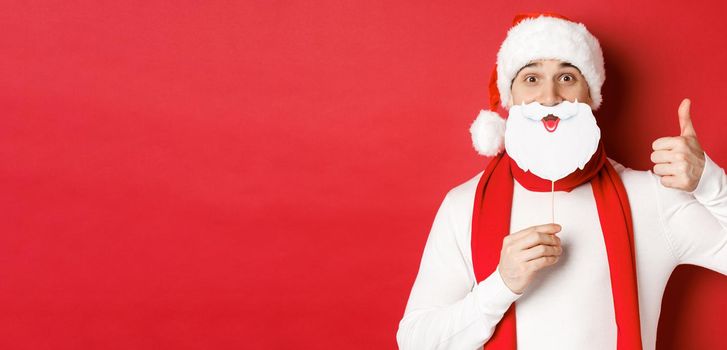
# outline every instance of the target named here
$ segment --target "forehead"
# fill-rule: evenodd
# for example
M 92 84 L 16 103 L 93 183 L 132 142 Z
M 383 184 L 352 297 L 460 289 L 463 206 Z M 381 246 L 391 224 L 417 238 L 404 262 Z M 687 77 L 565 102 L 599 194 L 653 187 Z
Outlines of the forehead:
M 543 60 L 538 60 L 532 61 L 521 68 L 518 72 L 519 73 L 524 70 L 537 70 L 560 69 L 574 69 L 580 72 L 580 70 L 575 66 L 568 62 L 554 59 L 545 59 Z

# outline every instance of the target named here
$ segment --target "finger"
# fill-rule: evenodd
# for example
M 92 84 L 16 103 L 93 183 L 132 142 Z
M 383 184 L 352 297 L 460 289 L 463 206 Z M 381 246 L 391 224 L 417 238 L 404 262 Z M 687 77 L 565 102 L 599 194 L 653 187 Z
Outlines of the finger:
M 674 188 L 678 188 L 679 183 L 679 179 L 675 176 L 662 176 L 660 179 L 661 184 L 665 186 L 665 187 Z
M 513 242 L 512 247 L 516 250 L 525 250 L 533 247 L 539 245 L 560 245 L 560 239 L 556 235 L 551 233 L 547 233 L 533 232 L 532 234 L 521 238 Z
M 538 225 L 533 227 L 536 232 L 553 234 L 561 231 L 562 227 L 558 224 L 553 223 L 549 223 L 549 224 Z
M 660 163 L 654 165 L 653 170 L 654 174 L 662 176 L 666 176 L 675 175 L 677 174 L 679 170 L 674 164 L 668 163 Z
M 513 233 L 509 236 L 514 240 L 517 240 L 534 232 L 543 232 L 547 233 L 551 232 L 555 233 L 561 230 L 561 226 L 557 224 L 546 224 L 533 226 L 515 233 Z
M 653 163 L 669 163 L 674 162 L 679 160 L 679 159 L 676 155 L 676 153 L 672 151 L 660 150 L 661 151 L 656 151 L 652 152 L 650 158 Z
M 656 140 L 652 143 L 652 147 L 654 151 L 665 150 L 670 150 L 680 146 L 681 142 L 682 142 L 680 137 L 663 137 Z
M 681 103 L 679 107 L 678 112 L 681 133 L 679 134 L 682 136 L 697 136 L 693 126 L 690 115 L 690 106 L 691 102 L 689 99 L 685 98 Z
M 562 247 L 560 246 L 545 245 L 541 244 L 522 251 L 519 255 L 520 261 L 525 261 L 525 262 L 539 258 L 545 256 L 560 256 L 562 253 Z
M 545 256 L 530 261 L 528 262 L 527 263 L 528 268 L 532 270 L 532 271 L 536 271 L 552 265 L 556 263 L 558 261 L 559 257 L 553 256 Z

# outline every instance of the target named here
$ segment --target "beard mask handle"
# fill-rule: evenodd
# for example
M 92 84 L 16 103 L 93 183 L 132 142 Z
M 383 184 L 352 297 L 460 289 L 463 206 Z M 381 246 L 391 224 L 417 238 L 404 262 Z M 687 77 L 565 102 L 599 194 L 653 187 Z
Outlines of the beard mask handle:
M 551 223 L 555 224 L 554 217 L 554 183 L 556 182 L 551 180 Z

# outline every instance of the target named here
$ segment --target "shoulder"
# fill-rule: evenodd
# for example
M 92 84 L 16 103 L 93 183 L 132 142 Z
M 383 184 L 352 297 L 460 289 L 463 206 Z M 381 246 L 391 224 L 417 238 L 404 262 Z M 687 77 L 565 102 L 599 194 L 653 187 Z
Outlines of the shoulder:
M 470 236 L 468 236 L 471 225 L 472 214 L 476 189 L 479 181 L 484 171 L 481 171 L 474 176 L 463 182 L 453 187 L 447 192 L 442 201 L 437 215 L 444 222 L 453 230 L 458 241 L 463 245 L 467 243 Z
M 609 160 L 619 175 L 626 190 L 630 201 L 633 205 L 635 201 L 659 206 L 661 210 L 665 210 L 665 206 L 667 207 L 675 203 L 680 205 L 693 198 L 689 193 L 679 190 L 668 188 L 660 184 L 660 177 L 655 174 L 650 170 L 637 170 L 626 167 L 609 158 Z
M 467 180 L 451 188 L 445 196 L 440 209 L 451 230 L 450 233 L 454 239 L 458 248 L 459 252 L 465 261 L 469 262 L 468 266 L 471 266 L 471 250 L 470 246 L 471 238 L 471 224 L 473 212 L 474 201 L 477 185 L 485 171 L 481 171 Z
M 461 211 L 463 209 L 468 208 L 471 212 L 474 201 L 474 197 L 479 181 L 485 171 L 481 171 L 474 176 L 450 189 L 445 196 L 445 202 L 457 212 Z
M 625 166 L 610 158 L 608 160 L 614 168 L 623 182 L 624 186 L 629 194 L 632 192 L 655 191 L 654 184 L 659 179 L 649 170 L 636 170 Z

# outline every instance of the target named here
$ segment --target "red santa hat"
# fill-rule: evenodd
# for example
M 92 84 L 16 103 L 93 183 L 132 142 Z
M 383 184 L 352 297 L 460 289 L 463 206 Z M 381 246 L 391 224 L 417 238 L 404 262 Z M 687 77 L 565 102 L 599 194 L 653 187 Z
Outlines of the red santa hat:
M 588 84 L 592 101 L 591 108 L 597 111 L 602 101 L 601 88 L 605 80 L 605 72 L 603 54 L 598 41 L 586 28 L 583 24 L 574 22 L 560 15 L 549 13 L 528 13 L 517 15 L 498 52 L 496 64 L 489 82 L 490 110 L 482 110 L 470 127 L 473 145 L 479 154 L 486 156 L 495 156 L 504 149 L 505 120 L 496 112 L 498 105 L 508 109 L 507 103 L 510 98 L 511 82 L 522 67 L 535 60 L 544 59 L 556 59 L 570 63 L 578 68 Z

